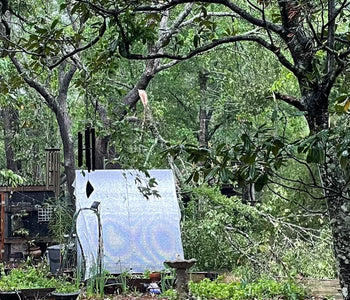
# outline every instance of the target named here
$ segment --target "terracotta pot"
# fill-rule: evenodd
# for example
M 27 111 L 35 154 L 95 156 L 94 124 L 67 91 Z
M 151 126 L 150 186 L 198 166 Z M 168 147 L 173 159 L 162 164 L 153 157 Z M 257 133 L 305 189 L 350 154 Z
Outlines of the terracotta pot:
M 159 272 L 154 272 L 150 273 L 150 278 L 151 282 L 159 282 L 161 279 L 161 273 Z

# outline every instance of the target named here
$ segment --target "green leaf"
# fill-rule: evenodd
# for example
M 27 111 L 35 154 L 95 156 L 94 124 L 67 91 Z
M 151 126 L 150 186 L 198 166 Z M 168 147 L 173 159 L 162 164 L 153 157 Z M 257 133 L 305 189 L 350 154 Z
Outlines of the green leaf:
M 215 176 L 218 172 L 220 170 L 220 166 L 215 166 L 215 167 L 211 169 L 207 176 L 206 175 L 205 181 L 208 181 L 215 177 Z
M 274 141 L 274 145 L 271 149 L 273 154 L 275 155 L 273 156 L 277 156 L 278 152 L 279 154 L 280 148 L 281 150 L 284 146 L 284 143 L 280 140 L 279 139 L 275 139 Z
M 193 40 L 194 47 L 196 47 L 197 48 L 200 44 L 200 39 L 199 35 L 195 34 L 197 35 L 194 35 Z
M 324 150 L 318 146 L 313 146 L 315 147 L 310 148 L 307 155 L 307 162 L 310 163 L 324 163 L 324 159 L 325 155 Z
M 267 183 L 268 182 L 268 178 L 267 174 L 264 174 L 260 176 L 255 183 L 255 190 L 258 192 L 260 192 Z
M 344 156 L 341 156 L 339 160 L 341 167 L 343 170 L 346 170 L 348 163 L 348 158 Z
M 54 29 L 57 24 L 59 20 L 57 18 L 52 22 L 51 27 L 51 29 Z
M 250 155 L 248 155 L 242 156 L 240 160 L 243 162 L 243 163 L 248 164 L 250 165 L 254 163 L 256 159 L 256 154 L 254 153 Z

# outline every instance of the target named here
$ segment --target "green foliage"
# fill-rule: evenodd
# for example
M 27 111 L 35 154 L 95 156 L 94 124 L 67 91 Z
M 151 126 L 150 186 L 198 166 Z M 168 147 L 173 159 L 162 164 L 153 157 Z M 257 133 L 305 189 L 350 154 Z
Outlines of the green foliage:
M 97 296 L 103 297 L 104 295 L 104 288 L 109 275 L 108 271 L 104 269 L 100 270 L 98 265 L 94 264 L 91 268 L 90 272 L 90 276 L 87 281 L 86 288 L 86 292 L 89 297 L 99 295 Z
M 316 215 L 303 218 L 305 211 L 301 211 L 299 218 L 297 210 L 294 215 L 292 210 L 288 210 L 290 204 L 283 204 L 279 198 L 274 201 L 269 201 L 252 206 L 243 204 L 239 198 L 222 196 L 218 189 L 203 187 L 191 190 L 191 200 L 186 204 L 183 211 L 182 232 L 183 245 L 186 257 L 193 257 L 197 259 L 195 267 L 199 270 L 221 270 L 230 271 L 244 268 L 243 275 L 247 276 L 249 270 L 249 278 L 255 278 L 263 274 L 270 274 L 274 276 L 283 276 L 302 273 L 306 276 L 318 278 L 332 278 L 336 275 L 334 259 L 331 244 L 331 237 L 328 231 L 321 228 L 327 223 L 317 222 L 320 216 Z
M 55 288 L 55 293 L 66 294 L 71 293 L 75 293 L 80 291 L 80 283 L 78 280 L 74 282 L 71 282 L 65 278 L 59 278 L 57 281 Z
M 331 276 L 333 268 L 328 237 L 321 237 L 326 219 L 322 214 L 325 209 L 321 187 L 314 165 L 327 163 L 327 153 L 336 152 L 343 172 L 349 177 L 350 140 L 345 120 L 334 132 L 326 131 L 304 138 L 307 130 L 301 114 L 294 119 L 295 111 L 267 99 L 273 91 L 301 96 L 298 84 L 304 80 L 314 83 L 324 75 L 327 56 L 324 50 L 318 50 L 310 61 L 313 72 L 298 82 L 289 70 L 281 67 L 275 56 L 280 54 L 293 63 L 287 51 L 292 48 L 271 30 L 267 41 L 276 46 L 276 51 L 268 53 L 252 44 L 237 42 L 220 46 L 215 51 L 180 64 L 156 77 L 156 82 L 149 86 L 153 102 L 152 109 L 161 133 L 173 145 L 166 153 L 172 154 L 182 175 L 192 172 L 187 182 L 195 185 L 205 182 L 215 185 L 231 183 L 237 191 L 254 182 L 256 191 L 262 193 L 262 204 L 255 208 L 244 205 L 237 197 L 227 199 L 212 189 L 196 190 L 184 214 L 184 242 L 186 253 L 198 259 L 198 267 L 206 269 L 232 269 L 238 265 L 258 263 L 260 271 L 272 266 L 273 272 L 280 273 L 283 264 L 287 272 L 301 272 L 305 274 Z M 126 109 L 120 100 L 138 81 L 145 67 L 143 62 L 128 62 L 120 58 L 129 52 L 146 53 L 158 37 L 160 13 L 132 11 L 152 1 L 97 1 L 68 3 L 64 1 L 43 2 L 13 0 L 10 7 L 13 11 L 9 25 L 17 24 L 11 35 L 11 50 L 18 59 L 23 58 L 24 74 L 43 82 L 53 95 L 57 95 L 58 82 L 56 74 L 75 63 L 80 68 L 68 99 L 69 114 L 74 121 L 72 135 L 89 121 L 95 125 L 99 138 L 111 137 L 110 149 L 116 153 L 113 161 L 127 168 L 168 167 L 156 139 L 139 106 L 127 112 L 143 124 L 135 124 L 121 119 L 117 112 Z M 12 139 L 17 159 L 22 162 L 23 176 L 34 174 L 33 169 L 43 169 L 44 155 L 40 150 L 47 146 L 57 146 L 57 128 L 50 113 L 42 106 L 41 100 L 24 87 L 23 81 L 5 57 L 1 62 L 1 103 L 17 110 L 19 114 L 19 126 Z M 262 39 L 264 26 L 258 30 L 234 14 L 228 17 L 216 17 L 219 13 L 229 13 L 227 7 L 194 1 L 193 10 L 183 25 L 194 15 L 191 25 L 163 31 L 173 30 L 177 34 L 163 42 L 161 53 L 182 54 L 221 38 L 232 37 L 248 32 Z M 283 21 L 276 1 L 259 0 L 254 2 L 236 1 L 235 5 L 257 18 L 263 17 L 279 24 Z M 56 204 L 51 230 L 59 241 L 70 231 L 70 213 L 61 201 Z M 210 145 L 208 149 L 198 149 L 197 142 L 198 125 L 196 119 L 200 105 L 212 113 L 209 125 Z M 304 19 L 314 25 L 316 31 L 324 27 L 322 3 L 315 1 L 309 6 L 306 1 L 301 1 Z M 347 16 L 341 10 L 336 18 L 338 36 L 335 49 L 337 54 L 349 40 Z M 335 110 L 340 114 L 349 112 L 348 82 L 344 73 L 339 91 L 335 97 Z M 58 69 L 49 67 L 67 53 L 87 45 L 102 32 L 104 21 L 108 30 L 93 48 L 76 53 L 74 59 L 67 59 Z M 198 82 L 198 71 L 202 68 L 209 69 L 208 91 L 203 95 Z M 103 104 L 111 120 L 108 128 L 98 115 L 98 104 Z M 173 25 L 184 5 L 170 8 L 169 25 Z M 148 185 L 138 182 L 140 192 L 153 196 L 155 182 Z M 0 174 L 15 182 L 18 178 L 4 170 Z M 319 266 L 312 258 L 321 253 L 324 260 Z M 317 33 L 322 44 L 327 31 Z M 163 59 L 158 61 L 162 65 L 172 60 Z M 324 147 L 331 139 L 333 148 Z M 317 230 L 312 235 L 307 227 Z M 281 111 L 286 121 L 281 123 Z M 33 175 L 32 182 L 40 182 Z M 311 216 L 304 212 L 311 209 Z M 88 4 L 98 4 L 93 8 Z
M 15 174 L 12 170 L 0 170 L 0 181 L 5 182 L 9 185 L 13 187 L 21 184 L 24 183 L 24 179 L 19 175 Z
M 0 291 L 19 291 L 25 289 L 55 288 L 55 292 L 60 293 L 71 293 L 76 292 L 80 290 L 80 283 L 79 279 L 73 282 L 69 278 L 63 277 L 59 277 L 57 278 L 52 276 L 49 271 L 49 267 L 46 261 L 43 261 L 39 264 L 35 265 L 29 260 L 19 267 L 11 270 L 6 276 L 3 267 L 1 271 L 0 284 Z
M 169 289 L 167 290 L 163 292 L 162 291 L 162 296 L 166 297 L 170 300 L 176 300 L 178 299 L 177 295 L 177 291 L 173 289 Z
M 162 293 L 164 293 L 166 291 L 171 290 L 174 286 L 176 278 L 176 275 L 175 270 L 170 268 L 171 269 L 165 269 L 161 271 L 161 285 L 160 283 Z
M 305 299 L 306 293 L 304 289 L 291 280 L 282 281 L 278 281 L 266 278 L 261 278 L 255 282 L 243 282 L 235 281 L 228 283 L 223 282 L 223 278 L 219 277 L 217 280 L 213 281 L 206 279 L 198 283 L 190 282 L 189 286 L 192 294 L 200 299 L 230 299 L 234 300 L 247 299 L 270 299 L 275 297 L 287 299 Z
M 184 152 L 188 154 L 187 160 L 199 167 L 195 168 L 187 182 L 208 182 L 233 183 L 241 187 L 253 182 L 257 183 L 257 191 L 261 191 L 268 180 L 268 175 L 280 169 L 286 162 L 288 157 L 285 154 L 285 142 L 282 137 L 273 134 L 273 129 L 269 128 L 264 124 L 254 129 L 252 123 L 248 122 L 236 130 L 236 142 L 232 145 L 225 143 L 221 143 L 208 149 L 199 148 L 195 145 L 189 144 L 180 145 L 172 147 L 168 151 L 172 156 L 177 156 Z
M 53 208 L 52 214 L 49 223 L 49 230 L 55 241 L 61 244 L 65 242 L 65 236 L 71 232 L 72 227 L 73 215 L 74 211 L 72 206 L 68 203 L 67 199 L 63 198 L 52 198 L 47 200 L 45 204 Z
M 255 235 L 254 231 L 258 232 L 258 228 L 264 227 L 263 225 L 264 221 L 259 219 L 253 208 L 242 204 L 239 198 L 227 198 L 221 195 L 218 190 L 207 188 L 199 188 L 193 191 L 192 198 L 184 212 L 184 220 L 182 223 L 182 236 L 184 248 L 187 257 L 193 257 L 197 259 L 195 267 L 201 270 L 214 270 L 221 269 L 232 270 L 237 264 L 241 263 L 252 253 L 256 250 L 247 237 L 243 232 Z
M 301 274 L 306 277 L 313 278 L 336 278 L 337 274 L 336 265 L 330 241 L 329 233 L 325 232 L 323 234 L 328 236 L 314 244 L 299 240 L 294 243 L 294 247 L 285 251 L 284 253 L 281 253 L 281 259 L 286 266 L 290 269 L 290 274 L 295 275 Z M 275 266 L 271 265 L 271 269 Z
M 13 269 L 6 276 L 3 269 L 1 272 L 0 283 L 0 291 L 16 291 L 24 289 L 50 288 L 54 288 L 57 284 L 57 280 L 52 277 L 48 277 L 49 273 L 47 264 L 43 263 L 38 266 L 33 266 L 28 263 L 19 268 Z

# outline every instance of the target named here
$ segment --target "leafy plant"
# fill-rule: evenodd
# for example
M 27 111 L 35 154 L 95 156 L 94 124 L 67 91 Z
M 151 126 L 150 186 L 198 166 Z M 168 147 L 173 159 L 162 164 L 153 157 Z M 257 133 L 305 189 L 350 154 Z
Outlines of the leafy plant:
M 51 217 L 49 221 L 49 229 L 51 234 L 58 243 L 63 243 L 66 235 L 70 233 L 72 225 L 73 209 L 68 203 L 67 199 L 63 198 L 57 199 L 51 198 L 44 204 L 53 207 L 53 212 Z
M 175 270 L 171 268 L 167 269 L 162 270 L 161 275 L 161 287 L 162 293 L 163 293 L 168 290 L 171 290 L 174 286 L 175 281 L 176 277 Z
M 108 271 L 104 269 L 100 271 L 98 267 L 95 263 L 95 265 L 93 265 L 90 271 L 91 276 L 87 281 L 86 291 L 88 296 L 98 295 L 102 297 L 104 296 L 104 288 L 109 275 Z
M 55 293 L 58 293 L 63 294 L 79 292 L 80 290 L 80 284 L 78 281 L 74 282 L 70 282 L 66 280 L 62 279 L 58 281 L 58 285 L 56 286 Z
M 243 299 L 270 299 L 276 297 L 282 297 L 285 299 L 304 299 L 306 295 L 304 288 L 297 284 L 292 280 L 281 281 L 265 278 L 261 278 L 254 282 L 234 281 L 227 283 L 223 282 L 223 277 L 220 276 L 217 280 L 213 281 L 206 279 L 198 283 L 189 282 L 189 285 L 191 293 L 200 299 L 232 299 L 236 300 Z
M 57 280 L 54 278 L 48 278 L 49 273 L 47 265 L 43 263 L 36 267 L 31 265 L 27 263 L 19 268 L 13 269 L 6 275 L 3 268 L 1 271 L 0 284 L 0 291 L 16 291 L 24 289 L 49 288 L 54 288 L 57 284 Z
M 128 291 L 127 278 L 129 278 L 131 276 L 130 272 L 126 271 L 122 272 L 118 277 L 118 278 L 121 284 L 122 292 L 125 293 Z
M 330 232 L 322 227 L 321 223 L 314 222 L 310 225 L 308 220 L 301 219 L 299 211 L 287 210 L 288 206 L 276 201 L 269 200 L 254 206 L 246 205 L 237 197 L 227 197 L 221 194 L 218 189 L 203 186 L 192 190 L 190 201 L 185 202 L 186 206 L 183 210 L 182 235 L 184 249 L 186 257 L 195 257 L 197 261 L 195 268 L 202 270 L 211 270 L 234 271 L 244 268 L 243 276 L 247 277 L 247 270 L 249 270 L 249 279 L 258 278 L 263 274 L 274 276 L 287 276 L 300 272 L 307 276 L 321 278 L 333 278 L 335 274 L 335 264 L 330 241 Z M 307 218 L 314 220 L 312 216 Z
M 167 290 L 163 292 L 162 291 L 162 296 L 165 297 L 166 297 L 170 300 L 174 300 L 178 299 L 177 295 L 177 291 L 174 289 L 169 289 Z
M 14 187 L 15 186 L 19 185 L 24 183 L 24 178 L 23 178 L 19 175 L 15 174 L 12 170 L 2 169 L 4 170 L 0 170 L 0 181 L 7 181 L 7 183 Z
M 149 279 L 150 277 L 151 270 L 150 272 L 150 270 L 146 270 L 143 272 L 143 276 L 142 277 L 146 279 Z

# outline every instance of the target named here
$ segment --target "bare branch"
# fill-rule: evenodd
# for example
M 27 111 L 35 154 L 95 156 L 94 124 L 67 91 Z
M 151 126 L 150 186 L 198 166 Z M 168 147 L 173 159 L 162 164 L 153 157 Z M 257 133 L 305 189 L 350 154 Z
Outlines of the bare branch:
M 159 65 L 155 71 L 155 73 L 157 73 L 169 68 L 170 68 L 175 65 L 179 63 L 181 61 L 177 60 L 174 60 L 170 62 L 162 65 Z

